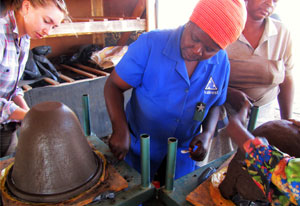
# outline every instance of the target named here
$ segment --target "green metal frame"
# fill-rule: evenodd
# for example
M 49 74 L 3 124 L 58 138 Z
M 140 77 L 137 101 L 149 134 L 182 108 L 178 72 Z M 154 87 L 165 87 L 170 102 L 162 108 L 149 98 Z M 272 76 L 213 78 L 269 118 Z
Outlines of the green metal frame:
M 149 188 L 150 186 L 150 136 L 147 134 L 141 134 L 140 136 L 141 154 L 141 175 L 142 179 L 141 180 L 141 184 L 143 188 Z
M 83 107 L 83 111 L 84 123 L 83 125 L 85 136 L 87 136 L 91 135 L 90 114 L 89 97 L 89 95 L 88 94 L 84 94 L 82 97 Z
M 259 109 L 259 107 L 257 106 L 253 106 L 251 109 L 250 116 L 248 124 L 248 131 L 252 132 L 255 128 L 258 115 Z
M 167 158 L 166 175 L 166 180 L 165 189 L 168 191 L 173 191 L 174 187 L 174 180 L 176 164 L 176 156 L 178 140 L 176 138 L 172 137 L 168 138 L 168 149 Z
M 198 183 L 198 179 L 200 175 L 204 172 L 206 168 L 211 167 L 217 168 L 223 164 L 227 159 L 233 155 L 234 151 L 233 151 L 213 161 L 208 164 L 203 166 L 189 174 L 186 175 L 174 181 L 174 190 L 172 191 L 171 192 L 163 189 L 159 191 L 159 197 L 163 202 L 165 204 L 168 206 L 189 206 L 193 205 L 186 201 L 186 196 L 195 189 L 199 185 Z
M 104 200 L 98 203 L 88 204 L 91 205 L 112 206 L 110 205 L 125 206 L 132 206 L 139 205 L 144 202 L 145 202 L 154 196 L 155 192 L 155 187 L 151 184 L 146 188 L 141 186 L 141 174 L 134 169 L 129 166 L 125 161 L 117 161 L 111 152 L 108 146 L 96 136 L 88 136 L 88 141 L 94 145 L 96 149 L 104 154 L 108 162 L 110 162 L 113 166 L 119 173 L 122 177 L 127 177 L 128 186 L 125 190 L 118 192 L 114 198 L 110 200 Z

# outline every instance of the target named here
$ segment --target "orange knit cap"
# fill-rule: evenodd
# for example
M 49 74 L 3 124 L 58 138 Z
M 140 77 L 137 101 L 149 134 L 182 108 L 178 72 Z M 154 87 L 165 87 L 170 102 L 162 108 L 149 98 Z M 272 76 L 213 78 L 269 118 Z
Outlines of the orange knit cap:
M 199 0 L 189 20 L 197 25 L 204 31 L 223 49 L 236 40 L 239 36 L 244 28 L 246 19 L 246 9 L 245 5 L 244 0 Z

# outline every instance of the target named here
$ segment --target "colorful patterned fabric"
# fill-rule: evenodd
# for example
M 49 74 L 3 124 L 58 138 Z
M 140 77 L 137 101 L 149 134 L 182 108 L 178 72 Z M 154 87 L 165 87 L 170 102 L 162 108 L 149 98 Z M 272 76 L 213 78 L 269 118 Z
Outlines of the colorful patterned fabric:
M 8 118 L 18 107 L 11 99 L 17 95 L 23 95 L 22 89 L 15 86 L 21 77 L 25 68 L 28 56 L 30 44 L 30 37 L 27 35 L 25 35 L 18 40 L 18 29 L 16 24 L 16 20 L 13 11 L 9 11 L 6 15 L 0 18 L 0 123 L 6 123 Z
M 291 157 L 274 147 L 269 145 L 266 139 L 256 138 L 253 140 L 249 140 L 244 144 L 244 148 L 246 152 L 246 159 L 245 161 L 247 165 L 248 171 L 254 181 L 261 190 L 265 193 L 272 205 L 288 206 L 293 205 L 300 205 L 300 158 Z

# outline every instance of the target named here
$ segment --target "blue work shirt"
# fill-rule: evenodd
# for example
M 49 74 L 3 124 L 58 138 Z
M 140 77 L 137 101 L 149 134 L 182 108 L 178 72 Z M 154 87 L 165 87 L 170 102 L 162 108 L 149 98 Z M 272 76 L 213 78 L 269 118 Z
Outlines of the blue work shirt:
M 209 59 L 205 60 L 199 62 L 197 67 L 189 79 L 184 59 L 181 57 L 180 42 L 184 27 L 182 26 L 175 30 L 157 30 L 142 34 L 135 42 L 130 45 L 127 52 L 119 63 L 115 68 L 118 75 L 127 83 L 133 87 L 132 94 L 130 99 L 126 106 L 126 113 L 127 119 L 131 132 L 131 145 L 130 150 L 125 159 L 131 165 L 140 172 L 140 135 L 146 133 L 150 135 L 150 144 L 151 178 L 159 167 L 167 152 L 168 138 L 173 137 L 178 138 L 178 145 L 177 160 L 175 178 L 178 178 L 194 170 L 195 163 L 189 156 L 189 154 L 181 154 L 180 149 L 188 149 L 191 139 L 200 133 L 201 124 L 211 107 L 221 105 L 225 102 L 226 98 L 230 69 L 228 58 L 225 51 L 221 50 L 215 55 Z M 195 111 L 200 107 L 196 104 L 201 104 L 200 112 L 203 116 L 203 120 L 194 120 Z

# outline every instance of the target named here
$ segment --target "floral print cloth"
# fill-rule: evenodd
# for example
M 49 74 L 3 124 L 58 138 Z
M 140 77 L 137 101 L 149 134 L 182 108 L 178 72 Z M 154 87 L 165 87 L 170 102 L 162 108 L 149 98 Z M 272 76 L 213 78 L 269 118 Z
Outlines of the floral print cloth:
M 246 157 L 245 162 L 246 162 L 248 171 L 254 181 L 257 185 L 265 194 L 268 198 L 272 205 L 288 206 L 295 205 L 300 205 L 300 158 L 295 158 L 288 155 L 280 151 L 275 147 L 268 144 L 267 140 L 263 138 L 256 138 L 252 140 L 248 140 L 244 145 L 244 148 L 246 152 Z

